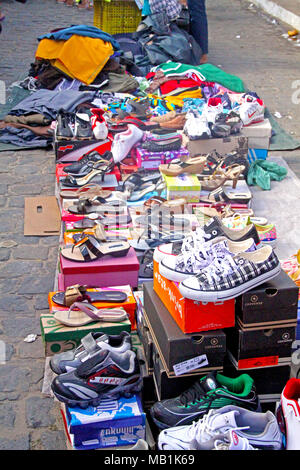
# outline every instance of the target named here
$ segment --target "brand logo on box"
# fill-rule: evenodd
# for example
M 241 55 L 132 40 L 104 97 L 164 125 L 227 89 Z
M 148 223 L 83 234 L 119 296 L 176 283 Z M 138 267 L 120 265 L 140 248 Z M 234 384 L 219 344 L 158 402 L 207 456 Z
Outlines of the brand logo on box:
M 250 302 L 249 302 L 244 305 L 248 306 L 253 305 L 258 305 L 258 306 L 263 304 L 263 302 L 258 302 L 258 296 L 256 295 L 252 295 L 250 298 Z
M 282 334 L 282 339 L 277 342 L 280 343 L 291 342 L 292 340 L 289 333 L 287 332 L 286 332 Z

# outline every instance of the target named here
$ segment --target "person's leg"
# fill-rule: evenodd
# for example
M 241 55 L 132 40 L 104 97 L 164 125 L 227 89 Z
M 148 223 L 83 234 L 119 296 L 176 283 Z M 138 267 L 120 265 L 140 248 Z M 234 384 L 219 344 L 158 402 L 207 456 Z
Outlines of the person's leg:
M 208 26 L 206 13 L 205 0 L 188 0 L 188 7 L 190 12 L 191 22 L 191 33 L 200 46 L 202 51 L 203 55 L 201 59 L 201 63 L 207 62 L 208 46 Z

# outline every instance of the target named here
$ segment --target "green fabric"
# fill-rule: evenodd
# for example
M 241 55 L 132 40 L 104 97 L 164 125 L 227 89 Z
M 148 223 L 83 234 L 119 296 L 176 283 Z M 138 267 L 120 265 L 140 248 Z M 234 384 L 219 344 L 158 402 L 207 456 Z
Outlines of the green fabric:
M 264 190 L 271 190 L 271 180 L 279 181 L 283 180 L 287 174 L 287 169 L 273 162 L 266 160 L 255 160 L 251 165 L 248 172 L 247 178 L 247 182 L 249 186 L 255 185 L 259 186 Z
M 265 111 L 265 118 L 269 118 L 272 128 L 273 134 L 270 140 L 270 145 L 269 149 L 274 151 L 279 150 L 294 150 L 300 147 L 300 142 L 295 139 L 290 135 L 280 126 L 275 118 L 271 114 L 267 108 Z
M 178 74 L 182 74 L 185 72 L 194 70 L 200 72 L 204 76 L 206 81 L 210 81 L 218 83 L 231 90 L 242 94 L 245 90 L 243 82 L 240 78 L 234 75 L 229 74 L 225 72 L 221 69 L 211 64 L 205 64 L 197 66 L 192 66 L 187 64 L 183 64 L 172 62 L 160 64 L 157 68 L 162 70 L 166 76 L 167 75 L 174 72 L 174 69 Z

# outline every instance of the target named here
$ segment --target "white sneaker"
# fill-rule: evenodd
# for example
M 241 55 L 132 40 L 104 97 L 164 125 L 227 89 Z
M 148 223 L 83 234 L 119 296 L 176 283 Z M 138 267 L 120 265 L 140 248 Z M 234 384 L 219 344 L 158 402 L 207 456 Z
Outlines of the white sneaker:
M 259 450 L 252 446 L 249 442 L 247 438 L 240 437 L 234 430 L 230 430 L 223 434 L 219 434 L 211 439 L 204 443 L 200 443 L 196 440 L 191 441 L 190 450 L 240 450 Z
M 243 408 L 229 405 L 217 410 L 210 410 L 203 418 L 189 426 L 178 426 L 164 430 L 159 434 L 158 443 L 159 450 L 189 450 L 192 441 L 195 447 L 195 440 L 198 445 L 204 445 L 219 435 L 234 430 L 237 435 L 242 438 L 247 439 L 250 445 L 260 449 L 279 450 L 282 448 L 282 436 L 276 419 L 272 412 L 268 411 L 264 413 L 253 412 Z
M 286 443 L 286 450 L 300 450 L 300 379 L 291 378 L 287 383 L 281 395 L 281 407 L 285 423 Z
M 188 136 L 190 140 L 207 139 L 211 137 L 211 132 L 206 116 L 195 115 L 195 114 L 191 112 L 186 115 L 186 121 L 183 129 L 184 133 Z
M 102 109 L 94 108 L 91 109 L 92 115 L 90 119 L 94 135 L 97 140 L 104 140 L 107 138 L 108 134 L 108 130 L 106 122 L 103 116 L 104 112 Z
M 114 161 L 117 163 L 122 161 L 129 153 L 133 146 L 137 143 L 143 138 L 144 132 L 134 125 L 129 124 L 127 130 L 123 132 L 116 134 L 113 141 L 111 149 Z
M 223 106 L 221 98 L 209 98 L 208 102 L 204 105 L 203 109 L 202 114 L 201 116 L 206 118 L 207 122 L 210 123 L 215 124 L 217 116 L 223 113 Z
M 238 112 L 242 121 L 244 126 L 248 126 L 248 125 L 260 122 L 264 120 L 264 111 L 265 107 L 263 101 L 260 99 L 256 98 L 251 95 L 245 95 L 242 103 L 237 112 Z

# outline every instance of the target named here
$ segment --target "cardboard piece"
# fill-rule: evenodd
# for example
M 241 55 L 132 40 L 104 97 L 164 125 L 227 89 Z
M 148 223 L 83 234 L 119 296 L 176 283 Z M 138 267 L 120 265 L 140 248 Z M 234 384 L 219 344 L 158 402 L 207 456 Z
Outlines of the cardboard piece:
M 51 236 L 60 234 L 61 222 L 60 213 L 56 197 L 54 196 L 39 196 L 35 197 L 31 197 L 25 198 L 24 221 L 24 236 Z
M 206 139 L 190 140 L 184 138 L 184 144 L 192 157 L 198 154 L 204 155 L 214 151 L 215 149 L 218 153 L 225 154 L 230 153 L 234 151 L 238 151 L 243 158 L 247 158 L 248 148 L 248 138 L 241 134 L 237 134 L 224 138 L 216 138 Z

